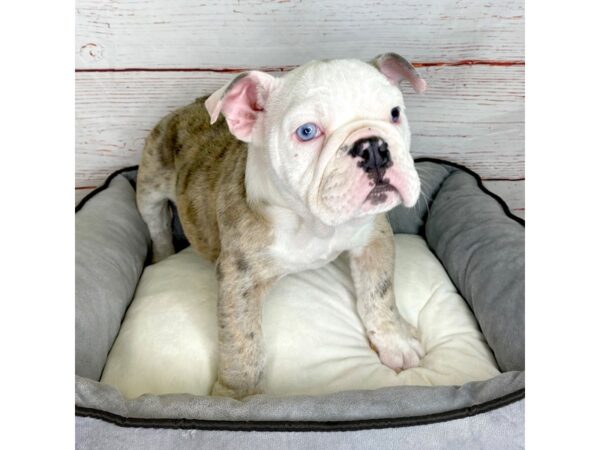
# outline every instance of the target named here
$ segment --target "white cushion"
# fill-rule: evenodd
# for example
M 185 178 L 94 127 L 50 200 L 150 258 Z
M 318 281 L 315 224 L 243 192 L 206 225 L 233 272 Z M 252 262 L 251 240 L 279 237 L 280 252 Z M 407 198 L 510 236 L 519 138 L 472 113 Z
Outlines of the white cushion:
M 396 373 L 380 363 L 377 355 L 370 347 L 355 306 L 355 295 L 347 260 L 342 257 L 322 268 L 287 276 L 276 283 L 266 298 L 263 311 L 263 328 L 266 358 L 265 378 L 267 394 L 319 394 L 352 389 L 371 389 L 400 385 L 460 385 L 471 381 L 488 379 L 499 373 L 491 353 L 469 308 L 457 292 L 442 266 L 421 237 L 413 235 L 396 235 L 395 291 L 398 308 L 405 318 L 419 329 L 426 354 L 419 367 Z M 159 263 L 145 269 L 135 295 L 107 361 L 101 381 L 115 386 L 129 399 L 143 394 L 186 393 L 208 395 L 216 376 L 217 346 L 216 306 L 217 288 L 214 266 L 189 248 Z

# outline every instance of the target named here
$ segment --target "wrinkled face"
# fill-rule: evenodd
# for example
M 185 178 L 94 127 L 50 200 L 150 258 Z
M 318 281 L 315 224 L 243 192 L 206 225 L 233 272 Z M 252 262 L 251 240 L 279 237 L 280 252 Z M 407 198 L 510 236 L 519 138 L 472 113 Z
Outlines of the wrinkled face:
M 233 132 L 246 129 L 251 152 L 262 152 L 260 160 L 270 165 L 265 172 L 275 177 L 274 185 L 296 204 L 302 206 L 325 224 L 335 226 L 353 219 L 387 211 L 400 203 L 408 207 L 414 206 L 419 197 L 420 183 L 410 153 L 410 133 L 402 94 L 395 83 L 374 66 L 357 60 L 336 60 L 324 62 L 311 62 L 278 79 L 272 79 L 264 90 L 259 89 L 253 94 L 250 87 L 233 94 L 241 98 L 250 96 L 250 107 L 236 120 L 229 120 L 226 108 L 241 108 L 231 103 L 222 108 Z M 249 129 L 243 118 L 255 113 L 255 119 Z
M 280 80 L 265 108 L 264 143 L 276 174 L 308 207 L 312 214 L 328 225 L 336 225 L 357 217 L 384 212 L 401 203 L 410 207 L 416 203 L 420 190 L 420 184 L 410 153 L 410 133 L 401 91 L 373 66 L 359 61 L 340 60 L 336 61 L 311 63 L 296 70 Z

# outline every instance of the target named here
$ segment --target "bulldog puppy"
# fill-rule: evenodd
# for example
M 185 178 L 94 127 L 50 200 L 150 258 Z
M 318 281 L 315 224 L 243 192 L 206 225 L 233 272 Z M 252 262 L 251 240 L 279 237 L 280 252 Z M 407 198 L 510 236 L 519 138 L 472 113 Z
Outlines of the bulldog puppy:
M 357 60 L 312 61 L 278 78 L 256 70 L 242 73 L 212 95 L 163 117 L 147 138 L 137 179 L 137 205 L 151 233 L 154 262 L 173 254 L 169 200 L 175 202 L 187 239 L 200 254 L 215 262 L 218 281 L 219 367 L 213 394 L 239 398 L 262 392 L 263 356 L 261 330 L 261 304 L 270 285 L 287 274 L 317 268 L 337 258 L 342 252 L 348 252 L 357 298 L 357 309 L 369 340 L 383 364 L 396 371 L 416 366 L 424 353 L 414 330 L 400 314 L 395 303 L 393 280 L 395 250 L 392 231 L 384 213 L 399 204 L 414 207 L 420 192 L 420 182 L 410 154 L 410 132 L 399 82 L 406 78 L 417 92 L 425 91 L 426 84 L 410 63 L 394 53 L 377 56 L 370 64 Z

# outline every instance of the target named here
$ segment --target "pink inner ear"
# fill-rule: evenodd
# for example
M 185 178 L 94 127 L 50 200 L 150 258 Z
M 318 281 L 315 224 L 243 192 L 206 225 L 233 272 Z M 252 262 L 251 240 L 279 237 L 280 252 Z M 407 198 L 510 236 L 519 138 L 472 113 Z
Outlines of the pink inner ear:
M 227 121 L 231 133 L 240 139 L 245 141 L 249 139 L 254 125 L 257 119 L 258 113 L 263 109 L 258 103 L 257 83 L 259 81 L 254 79 L 251 73 L 235 83 L 223 97 L 221 111 Z
M 392 83 L 396 84 L 405 79 L 410 82 L 414 90 L 418 93 L 423 93 L 427 87 L 426 81 L 421 77 L 413 66 L 407 61 L 399 56 L 385 55 L 378 59 L 377 64 L 380 70 Z

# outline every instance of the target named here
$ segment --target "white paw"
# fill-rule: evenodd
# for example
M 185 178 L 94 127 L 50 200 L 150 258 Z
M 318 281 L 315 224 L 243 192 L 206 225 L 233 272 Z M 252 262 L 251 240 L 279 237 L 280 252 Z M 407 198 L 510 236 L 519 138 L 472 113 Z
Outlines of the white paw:
M 380 359 L 383 364 L 397 372 L 418 366 L 421 359 L 425 354 L 421 344 L 416 337 L 417 333 L 415 328 L 407 324 L 402 324 L 402 326 L 382 331 L 371 331 L 368 333 L 370 342 L 378 354 Z

